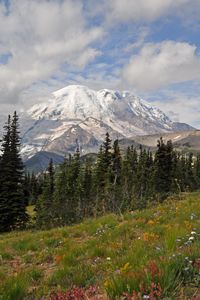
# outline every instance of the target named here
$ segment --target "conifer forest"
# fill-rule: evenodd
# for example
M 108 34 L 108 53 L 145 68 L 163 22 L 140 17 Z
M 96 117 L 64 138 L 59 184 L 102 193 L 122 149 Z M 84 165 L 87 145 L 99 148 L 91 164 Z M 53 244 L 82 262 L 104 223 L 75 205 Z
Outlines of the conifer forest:
M 88 156 L 83 161 L 78 148 L 73 155 L 66 156 L 63 163 L 55 167 L 51 159 L 47 170 L 39 174 L 28 173 L 24 167 L 20 154 L 20 134 L 18 117 L 16 111 L 12 117 L 9 116 L 4 128 L 4 132 L 1 143 L 0 172 L 0 231 L 4 232 L 29 227 L 28 216 L 26 208 L 29 204 L 34 205 L 35 217 L 34 227 L 41 229 L 49 228 L 77 223 L 88 217 L 95 217 L 110 213 L 122 214 L 127 211 L 146 208 L 151 204 L 163 202 L 169 196 L 186 191 L 192 191 L 200 189 L 200 154 L 193 156 L 192 152 L 187 154 L 175 151 L 171 141 L 164 142 L 162 137 L 158 140 L 157 149 L 154 153 L 140 147 L 139 151 L 132 146 L 127 148 L 126 153 L 121 153 L 118 140 L 112 141 L 108 132 L 100 148 L 96 160 L 92 159 Z

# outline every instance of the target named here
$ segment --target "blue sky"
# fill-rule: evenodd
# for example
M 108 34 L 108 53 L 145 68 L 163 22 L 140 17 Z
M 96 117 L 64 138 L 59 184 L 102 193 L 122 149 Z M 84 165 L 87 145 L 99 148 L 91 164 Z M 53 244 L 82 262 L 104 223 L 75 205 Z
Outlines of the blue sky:
M 52 92 L 69 84 L 82 84 L 94 89 L 108 88 L 130 90 L 160 108 L 175 121 L 186 122 L 200 128 L 200 40 L 199 36 L 200 22 L 200 0 L 194 0 L 80 0 L 0 0 L 0 108 L 1 112 L 7 112 L 16 108 L 20 110 L 25 110 L 34 103 L 46 100 Z

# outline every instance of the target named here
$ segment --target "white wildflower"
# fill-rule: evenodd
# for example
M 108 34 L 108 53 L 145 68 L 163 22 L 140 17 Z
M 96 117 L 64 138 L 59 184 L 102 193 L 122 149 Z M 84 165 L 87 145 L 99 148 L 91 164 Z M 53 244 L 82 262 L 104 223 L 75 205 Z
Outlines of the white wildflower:
M 106 258 L 108 262 L 109 261 L 112 259 L 109 257 Z
M 196 235 L 196 233 L 197 232 L 193 231 L 192 230 L 191 235 Z

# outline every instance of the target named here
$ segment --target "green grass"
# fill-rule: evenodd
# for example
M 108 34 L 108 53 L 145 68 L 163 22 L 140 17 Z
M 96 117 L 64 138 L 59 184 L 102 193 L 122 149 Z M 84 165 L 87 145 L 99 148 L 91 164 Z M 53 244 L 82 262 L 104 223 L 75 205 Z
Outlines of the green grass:
M 33 231 L 15 232 L 1 235 L 0 244 L 0 300 L 40 299 L 44 295 L 47 299 L 51 291 L 65 291 L 74 285 L 82 287 L 93 285 L 99 285 L 101 295 L 107 295 L 108 299 L 119 299 L 123 293 L 141 292 L 141 285 L 147 294 L 152 284 L 161 285 L 162 295 L 155 299 L 192 299 L 192 295 L 198 292 L 199 276 L 193 266 L 194 262 L 200 259 L 200 193 L 184 194 L 181 200 L 169 200 L 161 205 L 141 211 L 127 213 L 122 216 L 109 215 L 96 219 L 89 219 L 78 225 L 43 231 Z M 190 236 L 194 236 L 194 240 L 189 243 Z M 196 234 L 191 235 L 192 230 Z

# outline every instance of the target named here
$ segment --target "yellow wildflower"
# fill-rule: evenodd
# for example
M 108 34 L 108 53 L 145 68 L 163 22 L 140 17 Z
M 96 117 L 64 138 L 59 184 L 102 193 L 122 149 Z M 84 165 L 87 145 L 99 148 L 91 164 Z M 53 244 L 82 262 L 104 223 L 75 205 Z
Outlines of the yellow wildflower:
M 126 272 L 128 269 L 130 265 L 130 264 L 128 261 L 120 270 L 120 272 Z
M 147 224 L 150 225 L 154 225 L 155 223 L 155 221 L 151 220 L 149 220 Z

